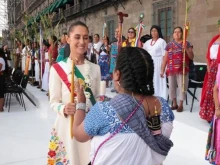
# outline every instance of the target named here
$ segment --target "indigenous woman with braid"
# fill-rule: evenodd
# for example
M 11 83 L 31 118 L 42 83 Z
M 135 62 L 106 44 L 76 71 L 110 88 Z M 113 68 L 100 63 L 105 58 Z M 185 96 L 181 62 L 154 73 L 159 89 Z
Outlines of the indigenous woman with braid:
M 161 165 L 173 145 L 172 141 L 169 139 L 172 132 L 174 116 L 172 111 L 164 98 L 152 96 L 154 95 L 153 78 L 154 68 L 152 59 L 148 52 L 140 48 L 127 47 L 121 49 L 116 61 L 116 66 L 113 75 L 113 79 L 116 90 L 119 92 L 111 101 L 96 103 L 86 116 L 84 111 L 79 108 L 75 114 L 73 127 L 75 138 L 80 142 L 91 141 L 91 147 L 90 160 L 93 165 L 106 164 L 131 165 Z M 81 87 L 78 82 L 77 87 L 78 100 L 85 103 L 86 102 L 82 87 Z
M 154 62 L 154 87 L 155 91 L 154 95 L 156 96 L 160 96 L 166 99 L 167 95 L 167 84 L 166 79 L 162 78 L 161 78 L 160 74 L 161 70 L 161 65 L 165 54 L 166 42 L 163 38 L 162 32 L 160 27 L 156 25 L 153 25 L 150 30 L 150 33 L 151 39 L 146 42 L 145 43 L 143 47 L 147 52 L 151 55 Z
M 194 57 L 193 49 L 191 44 L 187 41 L 186 47 L 184 49 L 183 46 L 183 29 L 180 27 L 176 27 L 173 32 L 173 38 L 174 40 L 172 42 L 168 43 L 165 49 L 166 50 L 161 69 L 161 77 L 164 78 L 165 67 L 166 68 L 167 67 L 166 73 L 167 73 L 169 84 L 169 95 L 172 100 L 172 105 L 171 109 L 173 110 L 177 109 L 177 112 L 182 112 L 183 110 L 183 102 L 185 99 L 186 94 L 183 90 L 183 76 L 185 77 L 184 80 L 185 80 L 184 84 L 184 88 L 186 91 L 188 87 L 189 69 L 189 61 L 193 59 Z M 183 64 L 183 49 L 187 50 L 186 51 L 186 57 L 185 61 L 186 65 L 184 67 Z M 176 89 L 178 85 L 179 92 L 179 96 L 180 102 L 178 106 L 177 101 Z M 185 70 L 185 75 L 183 75 L 183 66 Z
M 213 88 L 215 84 L 217 69 L 218 69 L 218 65 L 220 62 L 220 19 L 218 22 L 219 30 L 219 34 L 213 37 L 208 46 L 208 51 L 206 56 L 207 62 L 207 71 L 204 80 L 201 97 L 200 108 L 200 113 L 199 113 L 201 118 L 209 122 L 211 121 L 214 115 L 215 111 L 215 109 L 213 97 Z

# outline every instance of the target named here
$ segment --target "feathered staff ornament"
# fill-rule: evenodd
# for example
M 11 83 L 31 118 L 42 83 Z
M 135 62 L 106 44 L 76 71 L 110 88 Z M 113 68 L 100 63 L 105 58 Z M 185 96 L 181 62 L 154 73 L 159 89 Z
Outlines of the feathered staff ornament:
M 107 24 L 105 22 L 103 25 L 103 32 L 102 37 L 107 37 Z
M 139 23 L 136 28 L 138 32 L 135 43 L 135 47 L 138 47 L 139 44 L 142 31 L 146 26 L 143 24 L 144 14 L 145 13 L 141 13 L 139 17 Z

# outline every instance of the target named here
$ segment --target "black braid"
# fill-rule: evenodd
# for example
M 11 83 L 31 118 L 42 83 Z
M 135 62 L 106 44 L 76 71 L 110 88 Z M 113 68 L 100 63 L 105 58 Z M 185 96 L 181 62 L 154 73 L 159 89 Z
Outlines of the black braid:
M 145 95 L 152 95 L 154 94 L 153 81 L 153 61 L 150 55 L 144 50 L 140 48 L 126 47 L 128 48 L 122 48 L 117 58 L 116 66 L 116 70 L 119 70 L 121 74 L 120 83 L 122 87 L 126 90 L 130 92 L 137 93 Z

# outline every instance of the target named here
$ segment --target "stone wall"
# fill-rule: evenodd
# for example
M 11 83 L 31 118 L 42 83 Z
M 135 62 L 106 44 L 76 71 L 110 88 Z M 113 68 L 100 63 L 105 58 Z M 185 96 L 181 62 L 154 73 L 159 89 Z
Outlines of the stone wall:
M 179 26 L 183 27 L 184 23 L 185 11 L 185 0 L 132 0 L 128 0 L 123 3 L 124 8 L 120 5 L 116 8 L 110 5 L 107 9 L 103 9 L 89 14 L 85 17 L 83 16 L 73 20 L 67 22 L 67 25 L 61 23 L 62 28 L 59 28 L 63 31 L 67 30 L 71 22 L 78 20 L 85 22 L 88 26 L 91 34 L 99 33 L 102 37 L 102 28 L 105 21 L 113 19 L 115 22 L 114 26 L 117 27 L 118 25 L 118 18 L 116 14 L 119 11 L 121 11 L 129 14 L 129 17 L 124 19 L 123 30 L 123 35 L 126 36 L 128 28 L 132 27 L 136 27 L 140 13 L 145 13 L 144 23 L 147 27 L 143 30 L 142 34 L 149 34 L 149 30 L 152 25 L 155 21 L 153 17 L 155 13 L 154 9 L 153 4 L 162 4 L 160 7 L 166 7 L 170 5 L 174 11 L 173 18 L 172 27 Z M 207 5 L 205 0 L 195 0 L 188 15 L 188 20 L 190 21 L 191 25 L 189 36 L 188 40 L 194 45 L 195 61 L 198 62 L 205 62 L 205 57 L 207 50 L 207 46 L 209 42 L 214 35 L 218 34 L 217 22 L 220 17 L 220 10 L 219 8 L 220 4 L 220 0 L 208 0 L 209 4 Z M 48 5 L 48 1 L 45 1 L 46 2 L 37 8 Z M 53 0 L 49 0 L 50 4 Z M 169 38 L 172 39 L 172 34 Z M 143 3 L 140 5 L 140 1 Z M 163 4 L 165 2 L 168 4 Z

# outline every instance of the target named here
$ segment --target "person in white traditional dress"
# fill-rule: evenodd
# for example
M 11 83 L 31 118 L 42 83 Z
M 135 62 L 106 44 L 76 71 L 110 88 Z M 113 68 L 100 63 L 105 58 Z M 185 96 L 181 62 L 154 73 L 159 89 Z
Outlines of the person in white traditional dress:
M 153 60 L 146 50 L 136 47 L 126 47 L 121 49 L 116 60 L 116 66 L 113 75 L 113 79 L 115 87 L 118 92 L 116 96 L 109 101 L 101 102 L 96 103 L 86 115 L 85 111 L 79 107 L 75 113 L 73 127 L 75 138 L 80 142 L 86 142 L 91 140 L 91 146 L 90 159 L 92 165 L 161 165 L 165 159 L 173 145 L 170 136 L 172 132 L 173 126 L 174 115 L 166 100 L 161 97 L 153 96 L 154 92 L 153 81 Z M 85 103 L 86 101 L 82 86 L 77 83 L 77 97 L 79 102 Z
M 42 79 L 42 91 L 49 91 L 49 74 L 50 68 L 49 55 L 48 50 L 50 46 L 50 44 L 46 41 L 44 39 L 43 43 L 44 55 L 44 60 L 43 58 L 44 62 L 44 66 L 42 67 L 44 67 L 43 72 L 44 70 L 43 74 Z
M 87 165 L 89 161 L 90 142 L 84 143 L 80 143 L 76 141 L 75 137 L 71 138 L 70 130 L 71 128 L 71 118 L 70 116 L 75 114 L 76 107 L 82 107 L 88 110 L 89 107 L 96 102 L 95 100 L 99 95 L 99 91 L 101 78 L 100 67 L 97 65 L 90 62 L 86 59 L 84 55 L 88 48 L 89 37 L 89 33 L 88 28 L 83 22 L 78 21 L 70 25 L 68 33 L 68 42 L 70 46 L 70 56 L 62 61 L 59 62 L 53 65 L 50 70 L 49 86 L 50 96 L 50 105 L 53 110 L 57 113 L 57 117 L 52 131 L 51 136 L 48 155 L 48 165 L 56 164 L 75 165 Z M 71 96 L 70 88 L 71 84 L 72 70 L 72 65 L 73 59 L 75 64 L 75 80 L 79 79 L 87 86 L 86 91 L 87 101 L 88 105 L 78 102 L 76 104 L 71 102 L 70 96 Z M 74 136 L 74 129 L 73 134 Z
M 35 81 L 36 85 L 39 85 L 40 77 L 40 54 L 38 44 L 37 42 L 34 42 L 33 46 L 35 50 L 34 54 L 34 58 L 35 66 L 34 65 L 35 69 L 34 67 L 35 75 Z
M 93 38 L 93 44 L 91 48 L 91 54 L 96 55 L 91 57 L 91 61 L 95 63 L 96 64 L 98 64 L 99 55 L 100 51 L 100 49 L 103 43 L 100 41 L 100 37 L 99 34 L 95 34 Z
M 22 50 L 22 65 L 21 69 L 22 67 L 22 72 L 24 72 L 25 71 L 26 63 L 27 58 L 30 58 L 29 63 L 28 69 L 30 72 L 31 68 L 31 53 L 32 55 L 31 51 L 30 40 L 28 39 L 27 38 L 25 46 Z
M 165 100 L 167 97 L 167 90 L 166 79 L 161 77 L 160 72 L 161 74 L 161 67 L 164 55 L 165 55 L 166 42 L 163 38 L 162 34 L 161 29 L 159 26 L 155 25 L 153 25 L 150 30 L 150 35 L 152 39 L 151 39 L 144 43 L 143 48 L 151 55 L 154 62 L 154 88 L 155 92 L 154 95 L 157 96 L 163 97 Z

